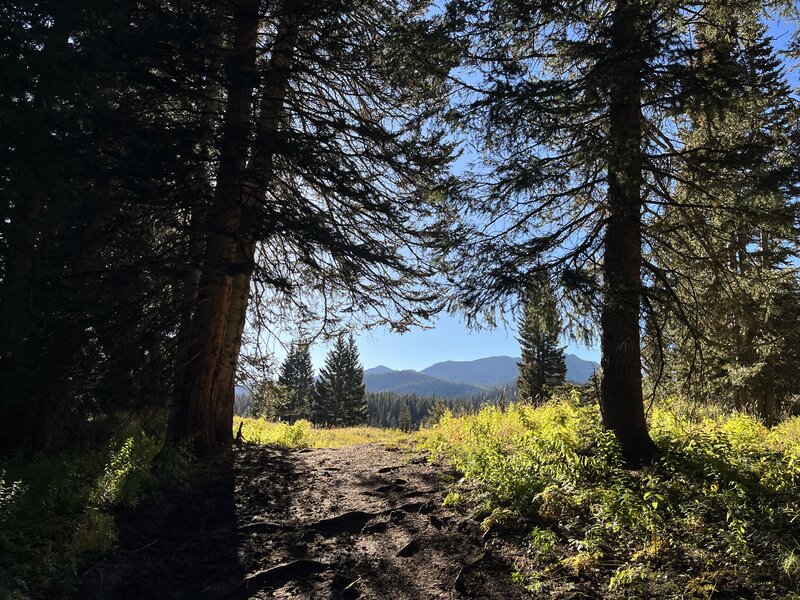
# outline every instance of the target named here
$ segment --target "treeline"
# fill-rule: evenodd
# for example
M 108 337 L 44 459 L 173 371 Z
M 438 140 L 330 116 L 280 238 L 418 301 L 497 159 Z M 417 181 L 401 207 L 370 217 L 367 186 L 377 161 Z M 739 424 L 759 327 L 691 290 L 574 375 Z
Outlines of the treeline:
M 369 425 L 377 427 L 396 428 L 406 431 L 414 430 L 424 425 L 434 423 L 447 409 L 455 415 L 476 413 L 483 405 L 516 402 L 516 389 L 512 386 L 502 388 L 493 388 L 484 394 L 454 397 L 419 396 L 415 394 L 400 394 L 388 391 L 366 393 Z

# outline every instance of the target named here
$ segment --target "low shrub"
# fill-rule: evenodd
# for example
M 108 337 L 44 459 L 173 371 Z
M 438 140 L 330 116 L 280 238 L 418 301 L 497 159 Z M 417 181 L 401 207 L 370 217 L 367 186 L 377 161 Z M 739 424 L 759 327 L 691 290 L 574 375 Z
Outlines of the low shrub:
M 433 428 L 421 431 L 421 444 L 435 456 L 448 458 L 463 472 L 474 502 L 515 517 L 519 526 L 528 530 L 525 555 L 514 574 L 528 589 L 544 597 L 598 590 L 607 598 L 654 597 L 700 598 L 715 595 L 727 597 L 786 598 L 799 591 L 800 496 L 799 423 L 796 418 L 770 430 L 746 414 L 710 414 L 685 417 L 665 406 L 654 406 L 650 415 L 652 435 L 663 453 L 652 466 L 637 470 L 625 468 L 615 438 L 601 427 L 598 408 L 581 404 L 573 394 L 538 408 L 513 404 L 506 410 L 488 406 L 476 415 L 456 418 L 446 413 Z
M 78 448 L 58 453 L 20 453 L 0 462 L 0 598 L 69 598 L 73 592 L 76 570 L 83 560 L 113 549 L 117 536 L 113 515 L 114 506 L 137 504 L 148 491 L 161 488 L 185 477 L 192 458 L 185 448 L 162 448 L 162 442 L 147 435 L 136 426 L 130 426 L 101 448 Z

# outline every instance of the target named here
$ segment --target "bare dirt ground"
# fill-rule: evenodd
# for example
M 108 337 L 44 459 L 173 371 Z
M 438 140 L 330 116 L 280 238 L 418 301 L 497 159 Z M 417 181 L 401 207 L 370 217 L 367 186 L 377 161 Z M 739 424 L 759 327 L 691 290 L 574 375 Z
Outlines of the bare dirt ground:
M 476 522 L 442 506 L 444 467 L 429 465 L 423 458 L 377 445 L 293 452 L 249 445 L 203 471 L 188 487 L 154 498 L 134 509 L 117 515 L 119 534 L 118 551 L 94 564 L 81 568 L 78 598 L 170 599 L 277 598 L 339 599 L 512 599 L 528 597 L 511 579 L 512 566 L 500 548 L 483 535 Z

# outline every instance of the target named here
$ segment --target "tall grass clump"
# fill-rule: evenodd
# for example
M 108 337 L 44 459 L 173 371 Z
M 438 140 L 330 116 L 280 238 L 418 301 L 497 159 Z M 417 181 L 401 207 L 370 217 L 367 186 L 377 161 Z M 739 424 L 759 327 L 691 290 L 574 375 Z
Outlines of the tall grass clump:
M 0 461 L 0 598 L 70 598 L 74 592 L 75 576 L 80 563 L 114 549 L 117 538 L 113 512 L 116 507 L 137 505 L 146 493 L 166 486 L 184 477 L 190 468 L 191 456 L 185 448 L 164 448 L 161 440 L 148 435 L 136 425 L 131 425 L 100 447 L 84 446 L 56 453 L 20 453 Z
M 631 471 L 624 465 L 614 436 L 602 429 L 598 408 L 581 404 L 575 394 L 536 407 L 513 405 L 506 410 L 488 406 L 476 415 L 455 418 L 447 413 L 435 427 L 422 432 L 422 444 L 436 456 L 450 458 L 465 477 L 461 497 L 467 491 L 476 514 L 490 514 L 484 525 L 504 521 L 525 534 L 524 551 L 514 577 L 540 597 L 579 594 L 612 598 L 708 598 L 713 597 L 800 598 L 800 434 L 800 422 L 796 418 L 770 430 L 751 417 L 737 414 L 684 417 L 670 405 L 653 407 L 650 416 L 652 434 L 663 453 L 651 467 Z

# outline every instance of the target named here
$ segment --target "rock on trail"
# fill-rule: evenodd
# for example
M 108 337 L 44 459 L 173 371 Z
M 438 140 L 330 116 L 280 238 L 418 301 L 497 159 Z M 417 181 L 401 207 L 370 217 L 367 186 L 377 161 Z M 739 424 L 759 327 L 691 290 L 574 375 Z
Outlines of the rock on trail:
M 477 527 L 464 527 L 464 519 L 442 505 L 441 468 L 380 445 L 363 445 L 343 448 L 294 452 L 249 445 L 207 468 L 186 487 L 151 499 L 137 508 L 117 514 L 119 540 L 117 552 L 81 569 L 77 598 L 178 599 L 298 598 L 303 599 L 517 599 L 527 595 L 511 581 L 512 564 L 483 539 Z

